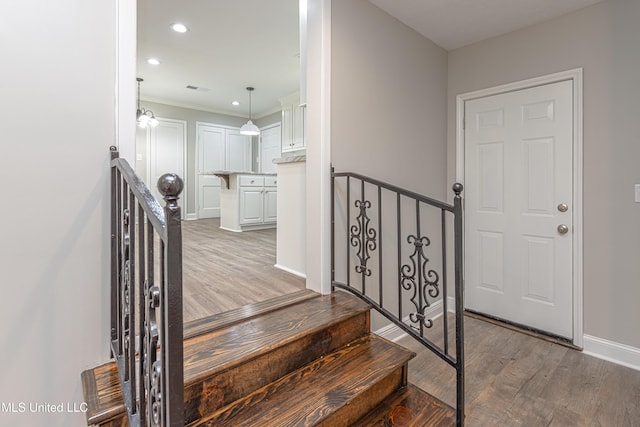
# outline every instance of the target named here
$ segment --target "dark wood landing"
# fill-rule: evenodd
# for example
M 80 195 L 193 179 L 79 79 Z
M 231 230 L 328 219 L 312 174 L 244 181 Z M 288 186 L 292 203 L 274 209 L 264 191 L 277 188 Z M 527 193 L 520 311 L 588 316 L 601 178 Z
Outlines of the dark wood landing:
M 353 427 L 397 427 L 452 426 L 456 424 L 455 410 L 448 405 L 410 383 L 407 387 L 398 390 L 378 406 L 370 413 L 353 424 Z
M 217 329 L 211 332 L 186 340 L 184 345 L 185 423 L 193 422 L 215 410 L 345 345 L 369 332 L 369 306 L 358 299 L 343 293 L 335 293 L 331 295 L 307 299 L 296 304 Z M 126 417 L 115 364 L 112 362 L 82 373 L 83 392 L 88 405 L 87 418 L 88 424 L 100 424 Z
M 330 426 L 334 427 L 349 426 L 365 413 L 369 412 L 389 394 L 406 384 L 406 369 L 408 361 L 416 354 L 374 335 L 368 335 L 327 355 L 223 408 L 194 426 L 210 427 L 225 426 Z
M 193 330 L 199 330 L 198 334 L 184 341 L 185 426 L 328 426 L 335 427 L 356 425 L 405 426 L 450 425 L 452 411 L 439 401 L 407 384 L 408 361 L 416 355 L 407 349 L 370 333 L 370 307 L 359 299 L 342 291 L 324 296 L 306 292 L 292 297 L 289 301 L 278 299 L 271 304 L 262 303 L 196 325 Z M 128 425 L 115 363 L 108 363 L 82 373 L 83 392 L 88 405 L 87 424 L 109 427 L 124 427 Z M 413 424 L 398 424 L 408 416 Z M 250 318 L 239 319 L 243 312 Z

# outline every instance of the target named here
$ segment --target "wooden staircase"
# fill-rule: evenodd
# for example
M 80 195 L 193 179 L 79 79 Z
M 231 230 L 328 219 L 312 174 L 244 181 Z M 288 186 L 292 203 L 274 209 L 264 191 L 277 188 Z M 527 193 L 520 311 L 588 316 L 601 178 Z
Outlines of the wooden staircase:
M 455 410 L 407 382 L 408 362 L 415 354 L 370 332 L 369 306 L 356 298 L 341 291 L 325 296 L 303 292 L 212 318 L 186 329 L 184 347 L 185 425 L 194 426 L 440 426 L 455 425 Z M 82 373 L 83 392 L 88 405 L 87 424 L 111 427 L 128 426 L 115 363 L 110 363 Z

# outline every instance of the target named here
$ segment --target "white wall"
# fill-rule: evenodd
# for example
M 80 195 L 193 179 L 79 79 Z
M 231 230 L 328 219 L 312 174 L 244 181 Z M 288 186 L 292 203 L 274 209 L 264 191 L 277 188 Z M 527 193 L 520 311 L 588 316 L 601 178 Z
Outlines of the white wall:
M 440 199 L 445 197 L 446 167 L 446 108 L 447 52 L 365 0 L 346 0 L 332 2 L 332 53 L 331 118 L 332 162 L 337 171 L 359 172 Z
M 585 334 L 640 348 L 640 311 L 637 306 L 640 299 L 640 204 L 634 202 L 633 184 L 640 183 L 640 144 L 637 127 L 640 114 L 638 71 L 640 67 L 640 3 L 636 0 L 614 0 L 589 7 L 557 19 L 450 52 L 448 91 L 448 172 L 449 184 L 455 180 L 455 96 L 461 93 L 579 67 L 584 69 L 584 326 Z
M 0 231 L 0 266 L 3 294 L 0 303 L 2 326 L 0 330 L 0 401 L 3 405 L 26 403 L 26 413 L 0 412 L 0 426 L 80 426 L 86 424 L 83 413 L 67 413 L 66 405 L 82 403 L 80 372 L 108 359 L 109 212 L 108 173 L 109 146 L 114 144 L 115 42 L 115 1 L 88 2 L 83 0 L 63 0 L 59 1 L 23 0 L 0 2 L 0 44 L 3 57 L 0 84 L 0 134 L 3 156 L 0 177 L 4 189 Z M 65 404 L 63 413 L 30 413 L 29 404 L 55 404 Z

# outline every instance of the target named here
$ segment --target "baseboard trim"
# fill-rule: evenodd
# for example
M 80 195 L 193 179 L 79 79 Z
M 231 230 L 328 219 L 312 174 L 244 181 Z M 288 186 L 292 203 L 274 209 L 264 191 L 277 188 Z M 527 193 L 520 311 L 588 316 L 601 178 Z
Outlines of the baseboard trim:
M 277 264 L 275 264 L 274 267 L 299 277 L 306 279 L 306 274 L 304 273 L 299 272 L 293 269 Z
M 597 337 L 584 334 L 583 352 L 588 355 L 640 371 L 640 349 L 634 347 Z
M 195 213 L 187 213 L 185 219 L 185 220 L 189 221 L 191 220 L 195 220 L 199 219 L 197 214 Z
M 395 342 L 408 335 L 402 329 L 393 323 L 389 323 L 389 324 L 373 332 L 377 335 L 390 341 Z M 442 300 L 438 300 L 429 307 L 425 312 L 426 317 L 434 320 L 442 316 Z M 448 312 L 455 313 L 454 306 L 456 300 L 452 297 L 448 297 Z M 411 324 L 408 315 L 403 319 L 403 323 Z

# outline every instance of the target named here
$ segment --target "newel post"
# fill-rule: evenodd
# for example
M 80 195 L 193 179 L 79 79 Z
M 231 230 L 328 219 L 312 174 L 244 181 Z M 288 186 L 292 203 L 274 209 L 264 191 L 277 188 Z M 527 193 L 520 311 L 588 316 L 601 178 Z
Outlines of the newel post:
M 457 426 L 462 427 L 464 423 L 465 390 L 464 383 L 464 302 L 463 267 L 463 210 L 461 194 L 463 190 L 463 185 L 459 183 L 455 183 L 452 187 L 454 194 L 454 234 L 455 268 L 455 305 L 456 327 L 456 381 L 457 385 L 456 408 L 456 416 Z
M 163 304 L 165 335 L 163 342 L 164 364 L 163 369 L 166 374 L 166 394 L 163 398 L 165 405 L 167 426 L 184 427 L 184 410 L 183 347 L 183 318 L 182 295 L 182 251 L 181 210 L 178 204 L 179 197 L 184 188 L 183 180 L 177 175 L 169 172 L 160 177 L 157 184 L 158 191 L 162 194 L 166 204 L 164 208 L 166 229 L 164 273 L 166 282 Z
M 110 337 L 112 342 L 118 339 L 118 324 L 119 300 L 118 293 L 119 283 L 118 278 L 120 269 L 118 252 L 119 246 L 119 241 L 118 237 L 119 229 L 119 217 L 118 219 L 119 208 L 118 204 L 120 199 L 118 189 L 119 177 L 117 168 L 111 163 L 111 180 L 110 184 L 111 212 L 110 216 L 111 222 L 110 244 L 111 248 L 110 266 L 111 270 L 110 282 L 111 286 L 110 291 L 111 298 L 110 307 Z M 113 161 L 119 157 L 119 153 L 116 146 L 110 146 L 110 159 Z

